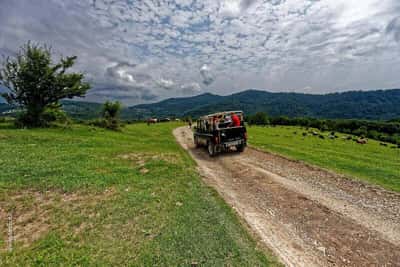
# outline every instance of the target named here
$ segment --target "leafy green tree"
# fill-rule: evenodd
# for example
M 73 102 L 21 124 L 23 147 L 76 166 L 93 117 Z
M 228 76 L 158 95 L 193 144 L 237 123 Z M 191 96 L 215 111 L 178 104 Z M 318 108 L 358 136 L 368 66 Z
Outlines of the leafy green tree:
M 34 127 L 46 126 L 52 116 L 45 116 L 48 112 L 52 113 L 56 110 L 60 110 L 59 100 L 66 98 L 81 97 L 85 95 L 86 91 L 90 89 L 90 84 L 83 82 L 84 75 L 80 73 L 67 72 L 74 64 L 77 58 L 76 56 L 66 57 L 62 57 L 58 63 L 53 62 L 50 48 L 46 46 L 35 45 L 29 42 L 23 46 L 15 58 L 8 57 L 3 63 L 3 67 L 0 71 L 0 85 L 6 87 L 9 91 L 1 95 L 9 104 L 21 107 L 24 110 L 19 119 L 23 125 Z

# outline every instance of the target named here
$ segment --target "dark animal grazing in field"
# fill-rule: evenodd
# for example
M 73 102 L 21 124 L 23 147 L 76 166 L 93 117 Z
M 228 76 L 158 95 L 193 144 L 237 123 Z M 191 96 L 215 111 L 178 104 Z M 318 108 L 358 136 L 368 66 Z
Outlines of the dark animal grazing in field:
M 324 136 L 320 134 L 319 137 L 319 138 L 324 139 L 326 138 Z
M 308 133 L 304 132 L 301 134 L 305 137 L 308 135 L 306 134 Z
M 381 146 L 383 146 L 387 147 L 388 145 L 385 143 L 380 143 Z
M 348 136 L 347 135 L 346 140 L 352 140 L 353 139 L 352 136 Z
M 359 144 L 367 144 L 368 141 L 369 140 L 360 138 L 355 141 Z
M 147 125 L 154 124 L 158 122 L 159 121 L 155 118 L 149 118 L 147 121 Z

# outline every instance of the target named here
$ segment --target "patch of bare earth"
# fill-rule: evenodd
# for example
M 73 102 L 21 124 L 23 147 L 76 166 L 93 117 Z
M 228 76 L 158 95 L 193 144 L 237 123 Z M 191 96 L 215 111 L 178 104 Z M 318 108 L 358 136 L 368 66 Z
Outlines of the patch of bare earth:
M 175 154 L 171 153 L 161 153 L 157 154 L 151 153 L 126 153 L 128 154 L 123 154 L 118 156 L 119 158 L 132 161 L 136 165 L 142 166 L 146 164 L 146 162 L 153 161 L 164 161 L 169 163 L 176 164 L 180 162 L 180 161 L 179 157 Z
M 51 191 L 42 192 L 30 190 L 25 190 L 17 192 L 7 193 L 2 193 L 0 200 L 0 233 L 1 237 L 5 242 L 4 246 L 0 247 L 0 252 L 9 248 L 10 234 L 12 234 L 12 242 L 14 247 L 27 247 L 37 240 L 46 235 L 50 230 L 55 229 L 60 230 L 60 227 L 53 222 L 58 218 L 54 218 L 56 212 L 69 213 L 80 212 L 91 207 L 104 200 L 111 198 L 114 194 L 114 189 L 107 189 L 103 192 L 99 193 L 63 193 Z M 84 221 L 81 225 L 76 225 L 73 230 L 75 234 L 79 234 L 90 225 Z M 12 218 L 11 225 L 12 233 L 10 233 L 10 218 Z
M 128 154 L 123 154 L 118 156 L 118 158 L 125 160 L 131 161 L 132 162 L 134 166 L 138 167 L 141 174 L 145 174 L 149 172 L 149 170 L 145 166 L 147 162 L 154 161 L 164 161 L 168 163 L 175 164 L 179 164 L 180 160 L 176 154 L 168 153 L 161 153 L 157 154 L 149 153 L 126 153 Z
M 194 149 L 192 132 L 186 126 L 173 131 L 178 141 L 192 156 L 196 161 L 200 172 L 208 184 L 214 187 L 247 223 L 258 237 L 277 254 L 286 265 L 291 266 L 400 266 L 400 194 L 392 192 L 296 161 L 291 160 L 272 154 L 262 152 L 249 148 L 243 153 L 227 153 L 211 159 L 204 149 Z

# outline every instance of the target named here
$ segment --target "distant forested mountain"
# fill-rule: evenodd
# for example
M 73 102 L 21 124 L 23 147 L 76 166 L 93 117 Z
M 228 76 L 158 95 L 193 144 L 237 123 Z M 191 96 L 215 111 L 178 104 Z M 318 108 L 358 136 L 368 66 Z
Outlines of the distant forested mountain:
M 265 112 L 271 116 L 305 117 L 328 118 L 386 120 L 400 117 L 400 89 L 395 89 L 391 90 L 363 91 L 356 91 L 318 95 L 295 93 L 274 93 L 263 91 L 253 90 L 249 90 L 227 96 L 221 96 L 209 94 L 209 93 L 193 97 L 185 98 L 174 98 L 165 100 L 158 103 L 139 105 L 129 108 L 131 114 L 143 114 L 147 116 L 176 116 L 180 117 L 187 116 L 197 117 L 201 115 L 224 110 L 242 110 L 248 114 L 253 114 L 260 111 Z
M 67 113 L 69 115 L 74 118 L 84 120 L 98 118 L 100 115 L 102 108 L 102 104 L 98 103 L 88 102 L 77 101 L 65 100 L 60 103 L 62 103 L 62 107 Z
M 391 120 L 400 118 L 400 89 L 394 89 L 390 90 L 364 91 L 354 91 L 321 95 L 316 95 L 296 93 L 276 93 L 254 90 L 249 90 L 227 96 L 221 96 L 208 93 L 192 97 L 176 98 L 171 98 L 157 103 L 137 105 L 132 107 L 126 107 L 122 109 L 122 118 L 129 120 L 143 119 L 150 117 L 181 117 L 190 116 L 195 118 L 202 115 L 225 110 L 242 110 L 247 114 L 253 114 L 260 111 L 265 112 L 271 116 L 305 117 L 341 119 Z M 100 114 L 102 105 L 98 103 L 81 102 L 68 100 L 62 102 L 64 110 L 73 117 L 79 119 L 90 119 L 98 117 Z M 0 104 L 0 113 L 12 108 L 5 104 Z
M 66 100 L 61 101 L 63 110 L 67 112 L 68 115 L 76 119 L 80 119 L 84 120 L 89 119 L 98 118 L 100 115 L 102 107 L 102 104 L 90 102 L 74 101 Z M 7 111 L 13 111 L 15 115 L 16 108 L 4 103 L 0 103 L 0 115 L 10 115 Z

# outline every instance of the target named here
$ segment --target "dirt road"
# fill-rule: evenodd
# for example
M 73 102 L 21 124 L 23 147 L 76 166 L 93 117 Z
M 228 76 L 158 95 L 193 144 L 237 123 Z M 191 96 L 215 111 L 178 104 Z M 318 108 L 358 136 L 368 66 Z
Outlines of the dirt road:
M 208 184 L 216 189 L 229 205 L 231 205 L 261 240 L 276 253 L 287 266 L 400 266 L 400 194 L 387 191 L 383 189 L 352 180 L 340 175 L 275 155 L 249 148 L 243 153 L 228 153 L 210 159 L 205 149 L 194 149 L 192 131 L 185 126 L 174 130 L 174 134 L 179 143 L 190 153 L 197 163 L 200 172 Z

